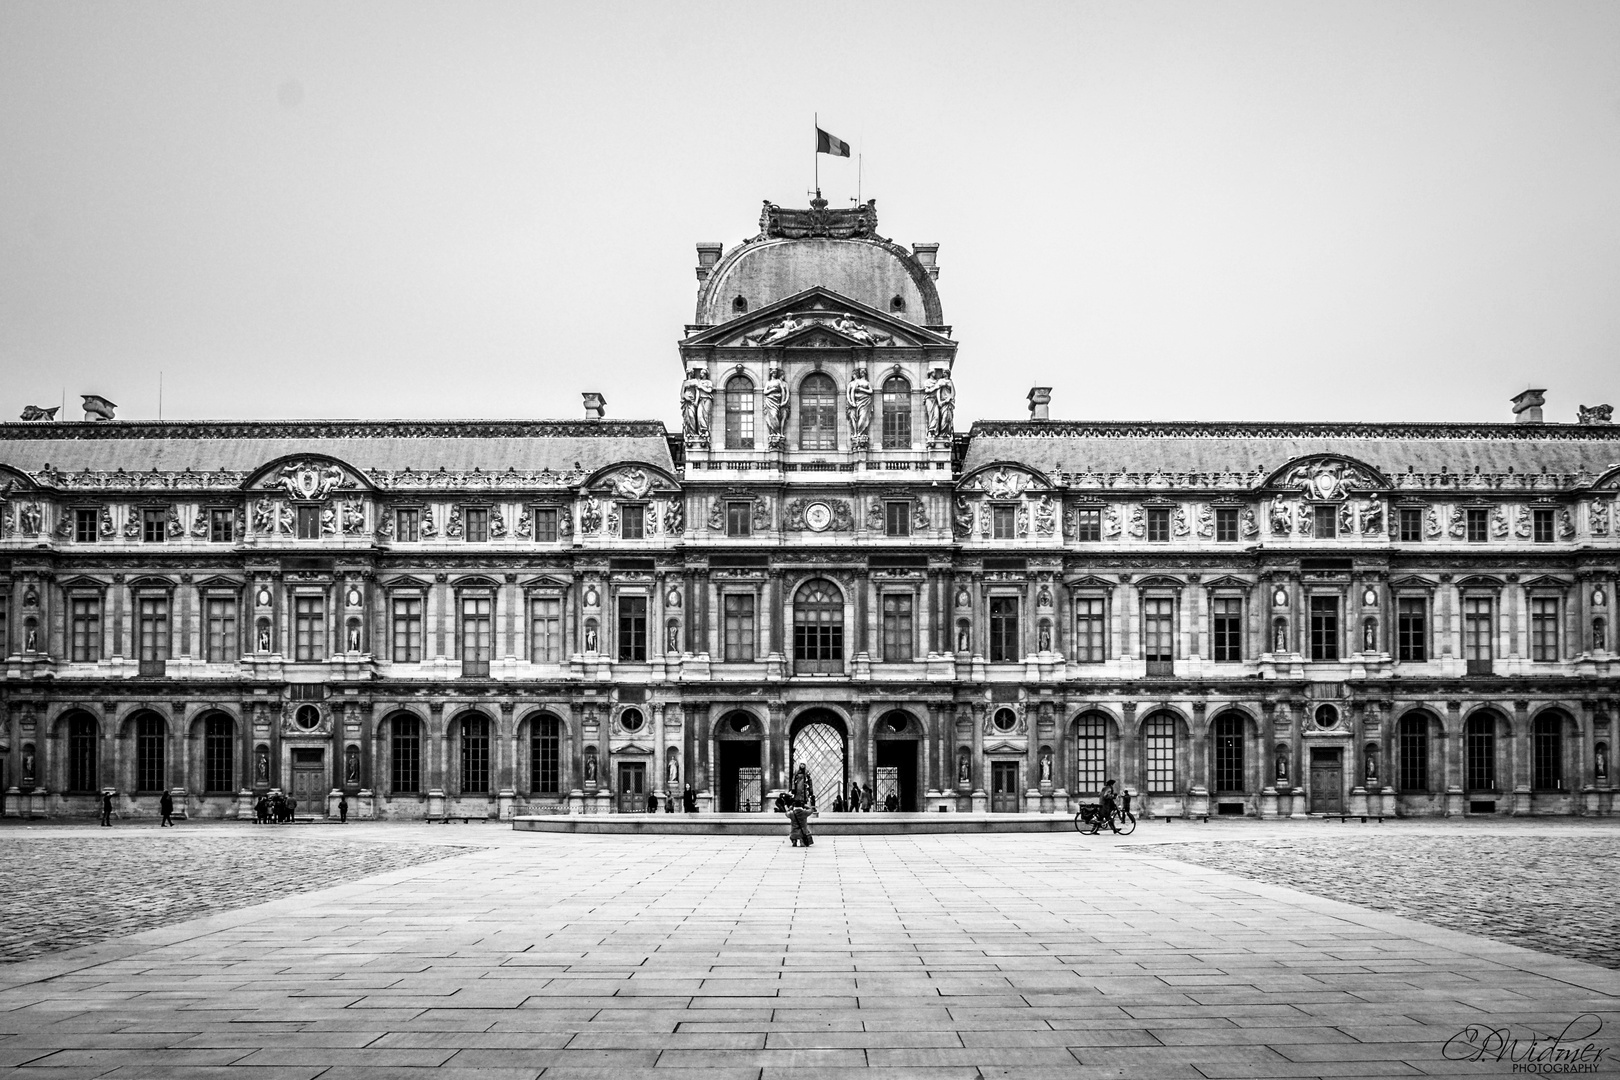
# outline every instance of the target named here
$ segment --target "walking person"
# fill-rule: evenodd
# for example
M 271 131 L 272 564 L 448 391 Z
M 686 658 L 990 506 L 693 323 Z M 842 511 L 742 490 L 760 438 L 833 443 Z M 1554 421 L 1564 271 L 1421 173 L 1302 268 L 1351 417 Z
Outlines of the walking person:
M 160 827 L 173 827 L 174 823 L 172 818 L 174 807 L 174 801 L 171 793 L 166 790 L 161 794 L 159 806 L 161 814 Z
M 861 809 L 861 789 L 858 782 L 852 781 L 850 787 L 850 794 L 847 809 L 853 812 Z
M 338 803 L 338 809 L 340 820 L 340 824 L 346 824 L 347 820 L 349 806 L 346 797 L 346 793 L 342 793 Z
M 816 814 L 815 810 L 795 799 L 787 812 L 790 822 L 790 839 L 793 845 L 808 847 L 813 845 L 814 841 L 809 825 L 809 819 Z
M 1115 793 L 1116 781 L 1108 778 L 1105 783 L 1101 796 L 1099 806 L 1099 819 L 1094 825 L 1090 835 L 1095 835 L 1099 832 L 1102 825 L 1106 823 L 1115 834 L 1119 831 L 1114 815 L 1117 807 L 1117 797 Z
M 104 792 L 102 796 L 101 807 L 101 826 L 107 827 L 111 827 L 111 818 L 113 811 L 113 797 L 111 792 Z

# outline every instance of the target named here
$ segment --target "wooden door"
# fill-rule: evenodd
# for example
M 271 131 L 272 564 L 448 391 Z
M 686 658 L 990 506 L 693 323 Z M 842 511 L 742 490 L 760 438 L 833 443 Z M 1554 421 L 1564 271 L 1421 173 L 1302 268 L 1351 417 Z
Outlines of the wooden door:
M 620 761 L 617 766 L 617 781 L 618 809 L 620 813 L 646 813 L 646 763 L 639 761 Z
M 991 806 L 992 812 L 1018 812 L 1020 808 L 1019 803 L 1019 783 L 1020 761 L 991 761 L 992 783 Z
M 1343 789 L 1342 754 L 1340 748 L 1312 748 L 1310 759 L 1310 778 L 1309 811 L 1313 813 L 1339 814 L 1344 812 Z
M 325 760 L 325 751 L 321 748 L 297 748 L 292 751 L 292 783 L 290 796 L 296 803 L 295 812 L 306 814 L 324 813 L 324 800 L 331 787 Z

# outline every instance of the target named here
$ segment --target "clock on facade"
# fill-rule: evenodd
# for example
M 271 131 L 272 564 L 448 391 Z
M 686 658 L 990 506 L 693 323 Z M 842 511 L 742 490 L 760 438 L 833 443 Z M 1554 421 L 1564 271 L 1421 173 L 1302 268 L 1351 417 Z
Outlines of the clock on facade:
M 830 508 L 825 502 L 811 502 L 804 510 L 804 519 L 807 527 L 814 531 L 820 532 L 828 528 L 832 520 L 832 513 Z

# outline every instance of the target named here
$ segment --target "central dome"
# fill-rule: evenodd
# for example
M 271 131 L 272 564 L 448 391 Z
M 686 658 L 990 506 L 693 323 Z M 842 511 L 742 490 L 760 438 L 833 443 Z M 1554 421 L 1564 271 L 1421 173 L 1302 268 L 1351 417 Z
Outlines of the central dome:
M 939 326 L 944 321 L 935 281 L 938 244 L 916 244 L 910 252 L 876 234 L 875 201 L 850 209 L 829 209 L 819 197 L 808 210 L 783 209 L 766 202 L 759 235 L 722 254 L 719 244 L 698 244 L 700 285 L 695 322 L 703 326 L 717 325 L 818 285 L 899 319 L 923 326 Z

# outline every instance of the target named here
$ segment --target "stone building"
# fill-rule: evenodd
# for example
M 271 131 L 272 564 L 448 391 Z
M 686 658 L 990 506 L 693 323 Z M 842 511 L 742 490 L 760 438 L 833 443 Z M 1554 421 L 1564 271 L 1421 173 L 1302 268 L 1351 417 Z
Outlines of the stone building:
M 697 312 L 679 344 L 682 429 L 607 418 L 593 393 L 584 419 L 528 422 L 32 422 L 0 426 L 0 745 L 7 814 L 90 813 L 108 789 L 126 813 L 152 813 L 164 788 L 189 815 L 245 817 L 258 794 L 279 788 L 319 814 L 344 791 L 358 817 L 507 816 L 517 809 L 627 812 L 690 787 L 705 810 L 755 810 L 788 784 L 828 807 L 854 783 L 911 811 L 1062 812 L 1115 775 L 1155 814 L 1610 814 L 1617 675 L 1611 610 L 1619 564 L 1620 437 L 1600 406 L 1572 425 L 1542 422 L 1539 391 L 1518 397 L 1514 424 L 1094 423 L 1047 420 L 1048 388 L 1032 389 L 1030 419 L 955 425 L 954 342 L 936 289 L 938 244 L 901 247 L 879 236 L 874 205 L 833 210 L 818 199 L 808 211 L 765 206 L 757 236 L 735 247 L 699 244 Z

